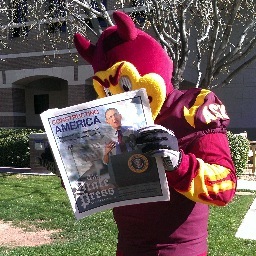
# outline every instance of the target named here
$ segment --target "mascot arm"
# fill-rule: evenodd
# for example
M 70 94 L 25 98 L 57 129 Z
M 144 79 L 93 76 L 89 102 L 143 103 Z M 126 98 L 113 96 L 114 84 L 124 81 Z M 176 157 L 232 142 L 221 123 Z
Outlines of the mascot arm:
M 191 153 L 185 154 L 183 151 L 182 161 L 178 169 L 172 172 L 166 172 L 169 185 L 177 191 L 193 201 L 199 202 L 211 205 L 223 206 L 230 202 L 235 194 L 236 184 L 236 177 L 234 165 L 231 159 L 229 146 L 226 134 L 220 133 L 210 133 L 199 138 L 190 148 Z

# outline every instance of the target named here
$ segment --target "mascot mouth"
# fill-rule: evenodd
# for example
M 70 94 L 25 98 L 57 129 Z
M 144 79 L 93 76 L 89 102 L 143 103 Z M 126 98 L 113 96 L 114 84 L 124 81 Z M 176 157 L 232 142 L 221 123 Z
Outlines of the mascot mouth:
M 135 66 L 131 63 L 124 61 L 113 64 L 115 65 L 106 70 L 97 72 L 93 77 L 93 85 L 95 90 L 100 98 L 134 90 L 145 88 L 147 92 L 148 98 L 150 105 L 153 118 L 154 120 L 159 112 L 162 106 L 166 96 L 166 88 L 164 80 L 160 75 L 153 73 L 146 74 L 141 76 Z

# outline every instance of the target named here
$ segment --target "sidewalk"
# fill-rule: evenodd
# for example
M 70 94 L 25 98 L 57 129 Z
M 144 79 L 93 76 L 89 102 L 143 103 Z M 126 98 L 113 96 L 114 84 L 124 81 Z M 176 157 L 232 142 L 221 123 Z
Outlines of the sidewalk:
M 0 167 L 0 173 L 15 174 L 33 175 L 56 175 L 48 171 L 42 172 L 35 172 L 29 168 L 22 168 L 6 167 Z
M 256 181 L 250 180 L 238 179 L 237 185 L 237 189 L 240 190 L 254 190 L 252 191 L 256 190 Z
M 256 220 L 255 222 L 256 214 L 256 199 L 255 199 L 249 209 L 244 218 L 235 235 L 235 237 L 239 238 L 252 240 L 256 240 Z M 247 180 L 239 179 L 237 185 L 237 190 L 243 190 L 256 191 L 256 181 L 252 180 Z
M 256 199 L 255 199 L 252 204 L 245 216 L 235 235 L 235 237 L 239 238 L 252 240 L 256 240 L 256 220 L 255 222 L 256 214 Z

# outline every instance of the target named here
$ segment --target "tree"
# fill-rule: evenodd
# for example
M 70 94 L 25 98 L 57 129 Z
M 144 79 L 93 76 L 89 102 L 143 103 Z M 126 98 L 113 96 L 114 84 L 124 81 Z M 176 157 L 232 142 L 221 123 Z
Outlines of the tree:
M 148 6 L 149 13 L 148 17 L 158 38 L 173 60 L 176 68 L 173 78 L 173 84 L 177 89 L 183 78 L 183 74 L 189 59 L 197 68 L 197 76 L 196 87 L 211 88 L 218 86 L 225 86 L 244 68 L 256 60 L 255 44 L 256 46 L 256 34 L 255 5 L 254 1 L 232 0 L 227 1 L 219 0 L 196 0 L 170 1 L 152 0 L 151 6 Z
M 254 0 L 171 0 L 122 0 L 116 3 L 115 9 L 123 9 L 130 13 L 130 14 L 142 29 L 153 28 L 156 36 L 174 62 L 173 85 L 179 89 L 186 74 L 186 68 L 193 66 L 196 73 L 194 81 L 190 81 L 197 87 L 207 88 L 211 89 L 215 87 L 227 85 L 241 70 L 255 61 L 256 57 L 255 45 L 256 41 L 256 34 L 255 5 Z M 30 22 L 24 19 L 19 22 L 14 21 L 6 25 L 0 25 L 2 32 L 6 31 L 10 28 L 27 27 L 22 30 L 24 35 L 30 30 L 37 27 L 41 23 L 56 24 L 50 26 L 55 32 L 59 30 L 60 25 L 64 22 L 68 22 L 72 25 L 69 32 L 71 34 L 78 31 L 96 40 L 99 35 L 105 27 L 113 25 L 111 18 L 112 10 L 107 10 L 102 0 L 47 0 L 33 2 L 21 13 L 30 12 Z M 10 8 L 6 1 L 1 1 L 1 11 L 6 14 L 10 18 Z M 40 11 L 50 2 L 52 5 L 50 10 L 46 13 Z M 8 46 L 8 41 L 4 38 L 6 33 L 2 33 L 1 40 L 3 46 Z M 13 0 L 11 3 L 30 2 L 26 0 Z M 105 22 L 104 28 L 99 24 L 103 21 Z M 19 14 L 19 19 L 23 16 Z

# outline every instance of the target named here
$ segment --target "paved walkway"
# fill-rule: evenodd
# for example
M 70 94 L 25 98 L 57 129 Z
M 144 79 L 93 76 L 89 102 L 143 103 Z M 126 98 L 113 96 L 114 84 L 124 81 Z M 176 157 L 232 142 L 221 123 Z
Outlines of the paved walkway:
M 33 175 L 55 175 L 52 173 L 47 171 L 45 172 L 35 172 L 29 168 L 22 168 L 6 167 L 0 167 L 0 173 L 12 173 L 16 174 Z
M 235 235 L 235 237 L 240 238 L 254 240 L 256 240 L 256 220 L 255 222 L 256 216 L 256 199 L 255 199 L 250 208 L 246 214 L 242 222 Z
M 235 235 L 235 237 L 245 239 L 256 240 L 256 199 L 255 199 L 252 204 L 245 216 L 242 222 Z M 245 190 L 256 191 L 256 181 L 243 180 L 238 180 L 237 189 L 238 190 Z
M 254 190 L 252 191 L 256 190 L 256 181 L 252 181 L 248 180 L 239 179 L 237 185 L 237 189 L 240 190 L 244 189 L 245 190 Z

